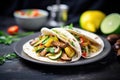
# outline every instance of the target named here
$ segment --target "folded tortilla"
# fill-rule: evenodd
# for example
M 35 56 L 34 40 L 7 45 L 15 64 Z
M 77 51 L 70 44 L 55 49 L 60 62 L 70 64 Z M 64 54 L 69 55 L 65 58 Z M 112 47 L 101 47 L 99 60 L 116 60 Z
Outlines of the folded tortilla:
M 68 43 L 76 52 L 76 54 L 72 59 L 72 61 L 76 61 L 80 59 L 81 55 L 82 54 L 80 49 L 81 49 L 78 42 L 76 38 L 67 31 L 65 29 L 61 28 L 53 28 L 49 30 L 48 28 L 42 28 L 41 33 L 42 31 L 42 33 L 47 35 L 48 34 L 53 34 L 57 36 L 58 38 L 64 42 Z
M 81 49 L 78 42 L 74 36 L 69 33 L 69 32 L 62 28 L 54 28 L 50 29 L 46 28 L 42 28 L 41 31 L 41 35 L 55 35 L 56 36 L 62 41 L 69 44 L 75 51 L 76 53 L 72 58 L 72 60 L 70 62 L 76 61 L 80 59 L 81 55 L 81 50 L 78 49 Z M 30 42 L 34 39 L 32 39 L 30 40 L 23 45 L 23 51 L 29 56 L 34 59 L 46 62 L 59 63 L 64 63 L 68 61 L 66 61 L 52 60 L 46 57 L 38 56 L 40 57 L 37 56 L 35 50 L 34 52 L 34 47 L 30 45 Z
M 86 58 L 90 58 L 94 57 L 102 52 L 104 47 L 104 43 L 101 38 L 97 35 L 90 32 L 85 31 L 80 29 L 75 28 L 71 29 L 66 28 L 67 31 L 71 33 L 75 38 L 76 36 L 80 38 L 81 37 L 84 39 L 86 39 L 84 40 L 89 42 L 90 43 L 86 46 L 88 46 L 87 49 L 88 49 L 86 57 L 85 54 L 81 51 L 82 53 L 82 57 Z M 79 44 L 81 47 L 82 48 L 78 50 L 84 50 L 83 49 L 82 43 L 81 45 Z M 93 49 L 93 50 L 90 51 L 91 48 L 90 47 L 94 48 Z M 78 42 L 80 43 L 79 39 Z M 83 43 L 84 43 L 84 42 L 83 41 Z M 85 47 L 85 46 L 84 45 L 84 47 Z

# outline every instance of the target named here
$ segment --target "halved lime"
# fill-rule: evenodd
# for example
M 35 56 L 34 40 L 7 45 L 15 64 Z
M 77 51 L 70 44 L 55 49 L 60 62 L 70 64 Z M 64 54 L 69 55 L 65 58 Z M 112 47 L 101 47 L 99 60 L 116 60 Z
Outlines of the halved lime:
M 101 25 L 100 30 L 101 28 L 101 32 L 103 32 L 105 34 L 117 33 L 118 35 L 120 32 L 120 14 L 116 13 L 112 13 L 107 16 L 106 17 L 102 22 Z

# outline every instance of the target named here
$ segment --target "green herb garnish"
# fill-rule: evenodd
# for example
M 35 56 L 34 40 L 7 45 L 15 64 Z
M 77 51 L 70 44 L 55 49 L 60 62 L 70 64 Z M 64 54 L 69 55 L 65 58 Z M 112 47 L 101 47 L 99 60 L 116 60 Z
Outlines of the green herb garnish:
M 5 63 L 6 60 L 10 60 L 14 59 L 18 57 L 15 53 L 9 53 L 9 54 L 1 56 L 0 57 L 0 64 L 1 66 L 4 62 Z
M 9 60 L 16 58 L 17 58 L 17 55 L 14 53 L 9 54 L 5 55 L 5 58 Z
M 4 56 L 0 56 L 0 65 L 6 62 L 4 61 L 6 60 Z
M 74 42 L 71 42 L 70 43 L 73 47 L 74 45 L 75 47 Z
M 5 33 L 6 32 L 0 31 L 0 43 L 4 44 L 9 45 L 16 41 L 20 40 L 21 37 L 24 37 L 33 33 L 34 32 L 27 32 L 19 33 L 15 35 L 12 36 Z
M 64 28 L 73 29 L 73 24 L 72 23 L 70 24 L 65 26 L 61 26 L 61 28 Z
M 72 23 L 69 25 L 68 26 L 69 29 L 73 29 L 73 25 Z
M 48 49 L 47 47 L 47 52 L 54 53 L 55 53 L 55 48 L 53 47 L 49 47 Z

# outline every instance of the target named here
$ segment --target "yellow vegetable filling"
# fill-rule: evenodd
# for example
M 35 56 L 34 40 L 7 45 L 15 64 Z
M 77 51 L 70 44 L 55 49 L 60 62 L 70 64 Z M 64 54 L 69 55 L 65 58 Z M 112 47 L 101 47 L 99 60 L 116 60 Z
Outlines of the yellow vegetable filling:
M 41 35 L 37 41 L 36 42 L 33 40 L 34 41 L 29 43 L 31 43 L 35 42 L 35 43 L 30 46 L 33 46 L 34 48 L 34 50 L 37 54 L 39 58 L 39 56 L 43 57 L 47 57 L 52 60 L 56 60 L 67 61 L 71 61 L 73 56 L 76 54 L 75 50 L 71 47 L 70 46 L 68 43 L 64 42 L 61 40 L 56 37 L 58 36 L 50 35 Z

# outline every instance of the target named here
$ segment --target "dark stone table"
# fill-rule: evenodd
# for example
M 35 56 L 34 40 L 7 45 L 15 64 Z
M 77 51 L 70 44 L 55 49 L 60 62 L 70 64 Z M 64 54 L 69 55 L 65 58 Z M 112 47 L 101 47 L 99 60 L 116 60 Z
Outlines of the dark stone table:
M 39 64 L 34 63 L 24 60 L 20 58 L 15 59 L 6 61 L 7 62 L 2 65 L 0 65 L 0 80 L 120 80 L 120 64 L 114 52 L 113 53 L 111 49 L 111 52 L 103 59 L 99 61 L 85 65 L 75 66 L 71 66 L 66 67 L 62 66 L 63 67 L 57 66 L 50 66 Z M 6 32 L 8 26 L 12 25 L 16 24 L 13 18 L 4 17 L 0 17 L 0 30 L 2 30 Z M 0 44 L 0 56 L 6 54 L 13 52 L 14 52 L 13 48 L 15 44 L 14 42 L 13 44 L 9 45 Z M 20 31 L 23 31 L 21 28 Z

